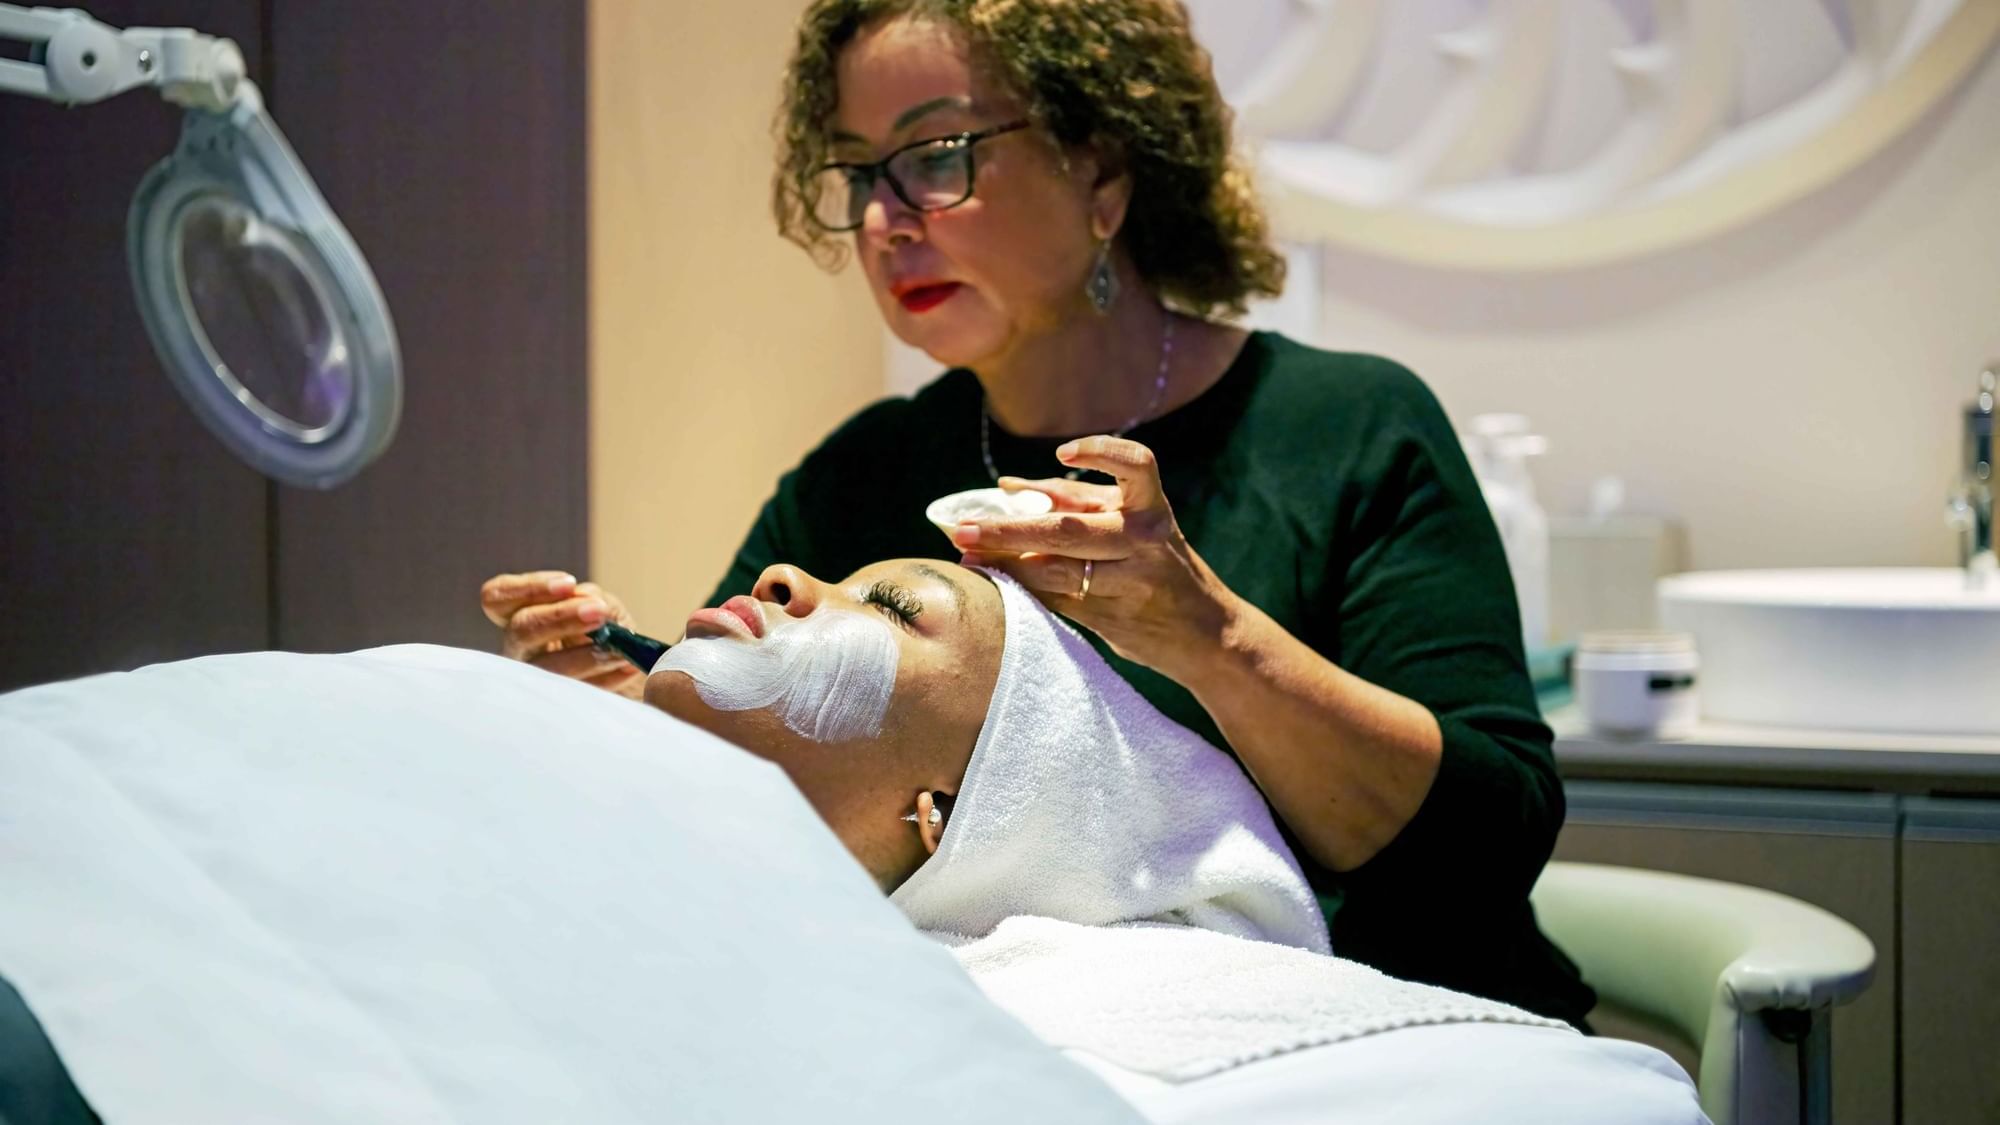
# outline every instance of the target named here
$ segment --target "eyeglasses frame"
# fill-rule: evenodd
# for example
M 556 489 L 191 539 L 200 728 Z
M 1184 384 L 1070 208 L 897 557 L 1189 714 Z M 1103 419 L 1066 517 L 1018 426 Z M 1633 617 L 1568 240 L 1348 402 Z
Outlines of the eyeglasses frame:
M 937 213 L 957 207 L 973 197 L 977 171 L 975 147 L 979 142 L 1026 128 L 1033 123 L 1028 118 L 985 129 L 916 140 L 896 149 L 877 161 L 866 163 L 830 162 L 821 166 L 814 174 L 815 179 L 832 170 L 867 173 L 871 198 L 876 184 L 886 181 L 898 199 L 912 209 L 921 213 Z M 900 180 L 889 171 L 889 164 L 907 152 L 945 143 L 963 154 L 966 170 L 966 190 L 964 195 L 949 204 L 926 207 L 912 200 Z M 844 226 L 831 226 L 819 218 L 816 198 L 807 215 L 815 224 L 831 233 L 846 233 L 860 229 L 866 217 Z

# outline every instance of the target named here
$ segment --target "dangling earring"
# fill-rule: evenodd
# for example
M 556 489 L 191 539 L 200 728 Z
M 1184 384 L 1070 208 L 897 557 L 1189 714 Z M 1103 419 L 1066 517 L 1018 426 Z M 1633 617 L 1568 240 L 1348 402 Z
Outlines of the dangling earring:
M 1094 266 L 1086 282 L 1086 293 L 1096 311 L 1101 314 L 1106 313 L 1119 294 L 1119 284 L 1110 259 L 1112 240 L 1106 239 L 1102 243 Z

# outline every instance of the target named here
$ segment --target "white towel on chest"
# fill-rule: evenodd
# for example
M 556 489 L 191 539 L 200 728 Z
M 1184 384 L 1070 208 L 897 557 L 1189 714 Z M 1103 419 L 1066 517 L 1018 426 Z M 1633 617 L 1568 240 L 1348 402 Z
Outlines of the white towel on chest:
M 1121 1066 L 1175 1080 L 1194 1078 L 1285 1051 L 1413 1024 L 1489 1020 L 1564 1026 L 1498 1003 L 1394 979 L 1356 963 L 1333 959 L 1319 906 L 1258 791 L 1232 759 L 1146 703 L 1078 634 L 1007 577 L 995 575 L 1006 609 L 1006 638 L 995 693 L 938 850 L 891 898 L 916 925 L 948 945 L 990 998 L 1055 1046 L 1088 1050 Z

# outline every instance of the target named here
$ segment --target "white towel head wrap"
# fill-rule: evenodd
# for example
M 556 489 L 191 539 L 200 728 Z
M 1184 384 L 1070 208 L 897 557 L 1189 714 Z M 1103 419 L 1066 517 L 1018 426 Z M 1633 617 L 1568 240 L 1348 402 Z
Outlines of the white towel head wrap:
M 1005 574 L 993 574 L 1005 607 L 1006 638 L 994 694 L 938 850 L 891 898 L 923 930 L 966 937 L 985 936 L 1008 917 L 1029 915 L 1093 926 L 1150 918 L 1323 952 L 1329 948 L 1323 915 L 1294 858 L 1285 846 L 1261 794 L 1230 757 L 1158 711 L 1123 680 L 1079 634 Z
M 1391 978 L 1365 965 L 1331 956 L 1322 914 L 1259 792 L 1230 757 L 1159 713 L 1120 678 L 1079 635 L 1008 578 L 995 574 L 1005 606 L 1007 631 L 996 691 L 937 852 L 891 898 L 917 925 L 948 946 L 989 998 L 1055 1047 L 1080 1050 L 1119 1067 L 1179 1083 L 1261 1058 L 1416 1024 L 1493 1021 L 1557 1028 L 1559 1023 L 1492 1001 Z

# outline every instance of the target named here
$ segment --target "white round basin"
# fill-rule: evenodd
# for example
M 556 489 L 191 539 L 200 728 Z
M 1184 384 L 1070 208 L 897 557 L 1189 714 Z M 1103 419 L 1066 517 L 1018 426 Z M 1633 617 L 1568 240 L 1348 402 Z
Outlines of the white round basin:
M 1712 721 L 1902 733 L 2000 734 L 2000 578 L 1989 578 L 1983 590 L 1970 589 L 1964 570 L 1885 568 L 1698 572 L 1662 579 L 1657 590 L 1662 628 L 1693 633 L 1702 668 L 1699 687 L 1702 716 Z

